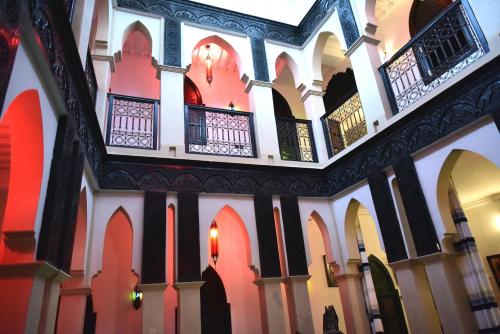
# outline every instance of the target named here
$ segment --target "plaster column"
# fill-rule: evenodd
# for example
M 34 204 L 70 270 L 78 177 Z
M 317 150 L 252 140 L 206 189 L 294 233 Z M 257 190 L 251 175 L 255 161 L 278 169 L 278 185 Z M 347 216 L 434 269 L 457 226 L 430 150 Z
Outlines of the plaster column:
M 201 320 L 200 289 L 204 282 L 205 281 L 199 281 L 195 282 L 178 282 L 174 284 L 174 288 L 178 291 L 178 303 L 177 320 L 178 334 L 201 334 Z
M 314 334 L 314 327 L 309 296 L 307 285 L 307 281 L 310 279 L 311 275 L 301 275 L 299 276 L 291 276 L 286 278 L 285 281 L 287 285 L 287 291 L 289 302 L 289 311 L 292 333 L 298 332 L 302 334 Z
M 2 332 L 9 333 L 39 333 L 44 333 L 42 325 L 48 323 L 44 320 L 42 322 L 42 313 L 48 314 L 48 312 L 44 312 L 44 307 L 49 306 L 44 300 L 46 300 L 45 295 L 52 297 L 54 289 L 48 289 L 46 294 L 46 286 L 52 277 L 60 273 L 56 268 L 46 262 L 38 261 L 38 262 L 14 264 L 4 264 L 0 265 L 0 290 L 9 292 L 0 298 L 0 320 Z M 43 319 L 47 319 L 44 315 Z
M 281 292 L 281 282 L 284 280 L 280 277 L 275 277 L 271 278 L 263 278 L 255 281 L 254 283 L 259 287 L 259 291 L 261 295 L 261 308 L 263 327 L 264 333 L 273 334 L 277 334 L 286 333 L 286 329 L 284 313 L 284 305 Z
M 423 263 L 416 260 L 403 260 L 389 264 L 393 269 L 398 282 L 406 315 L 409 328 L 412 333 L 424 333 L 435 334 L 442 333 L 441 326 L 427 277 Z
M 362 284 L 362 273 L 348 273 L 337 275 L 336 278 L 339 286 L 340 294 L 345 320 L 347 332 L 351 334 L 367 334 L 371 333 L 369 320 L 367 316 L 364 296 Z M 355 271 L 359 264 L 359 261 L 348 261 L 348 267 L 351 272 Z
M 377 46 L 381 42 L 371 37 L 363 35 L 348 49 L 345 55 L 350 58 L 356 81 L 358 91 L 361 101 L 367 125 L 368 135 L 372 135 L 377 132 L 374 126 L 374 122 L 378 121 L 381 127 L 392 114 L 390 106 L 382 79 L 377 69 L 382 65 Z
M 161 80 L 159 127 L 159 147 L 160 151 L 169 156 L 181 155 L 185 152 L 184 133 L 185 129 L 184 118 L 184 75 L 187 70 L 180 67 L 165 65 L 158 65 L 157 78 Z
M 70 276 L 62 271 L 58 271 L 51 277 L 46 282 L 44 294 L 44 298 L 42 307 L 42 311 L 38 334 L 50 334 L 54 333 L 56 325 L 57 313 L 62 282 L 70 277 Z
M 164 291 L 169 284 L 161 283 L 156 284 L 142 284 L 138 287 L 143 291 L 142 312 L 142 333 L 146 334 L 157 333 L 157 334 L 164 333 L 164 318 L 165 314 L 164 309 Z
M 316 151 L 318 159 L 318 162 L 323 162 L 328 160 L 328 157 L 326 144 L 322 121 L 321 121 L 320 117 L 325 114 L 325 109 L 323 100 L 323 96 L 325 93 L 320 89 L 322 88 L 318 86 L 311 90 L 308 90 L 302 95 L 301 100 L 304 103 L 307 119 L 311 121 Z
M 106 114 L 108 106 L 108 102 L 107 95 L 109 90 L 110 84 L 111 74 L 115 72 L 115 65 L 113 56 L 99 55 L 92 55 L 93 64 L 98 88 L 95 109 L 98 121 L 102 132 L 105 139 L 105 121 L 107 116 Z
M 69 333 L 73 332 L 78 333 L 82 333 L 84 328 L 84 323 L 86 308 L 86 302 L 87 296 L 91 294 L 91 289 L 84 287 L 79 288 L 73 287 L 68 287 L 63 286 L 60 293 L 59 313 L 57 319 L 57 328 L 56 333 Z
M 262 81 L 250 80 L 246 89 L 246 91 L 249 95 L 250 110 L 253 112 L 254 118 L 254 125 L 258 157 L 259 158 L 269 162 L 280 160 L 280 155 L 274 110 L 271 83 Z
M 418 258 L 425 264 L 425 268 L 434 299 L 440 319 L 441 324 L 445 333 L 462 334 L 478 332 L 477 325 L 469 306 L 468 297 L 465 287 L 456 263 L 456 254 L 446 253 L 437 253 Z
M 89 42 L 91 30 L 95 1 L 93 0 L 87 0 L 85 1 L 74 1 L 74 7 L 71 22 L 72 28 L 82 63 L 85 64 Z

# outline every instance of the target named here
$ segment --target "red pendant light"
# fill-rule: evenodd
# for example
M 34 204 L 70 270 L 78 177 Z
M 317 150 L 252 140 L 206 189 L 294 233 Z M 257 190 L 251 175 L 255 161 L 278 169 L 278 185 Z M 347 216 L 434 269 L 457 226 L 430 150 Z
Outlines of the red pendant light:
M 206 62 L 205 60 L 206 66 L 206 79 L 209 85 L 210 86 L 213 79 L 212 66 L 212 60 L 210 56 L 210 45 L 206 45 L 207 53 Z
M 217 225 L 215 221 L 213 221 L 210 227 L 210 232 L 211 252 L 211 256 L 214 262 L 215 267 L 219 256 L 218 247 L 218 229 Z

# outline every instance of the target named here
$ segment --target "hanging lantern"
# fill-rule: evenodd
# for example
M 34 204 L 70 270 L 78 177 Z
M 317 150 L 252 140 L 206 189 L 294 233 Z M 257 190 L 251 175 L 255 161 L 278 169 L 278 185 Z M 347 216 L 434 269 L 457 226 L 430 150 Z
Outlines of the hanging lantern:
M 206 79 L 209 85 L 210 86 L 213 79 L 212 66 L 212 60 L 210 56 L 210 45 L 206 45 L 207 53 L 206 62 L 205 60 L 206 66 Z
M 142 304 L 143 294 L 142 289 L 141 291 L 137 285 L 132 292 L 132 302 L 135 309 L 138 310 Z
M 230 107 L 228 108 L 232 111 L 236 110 L 235 109 L 235 106 L 233 102 L 231 101 L 228 106 Z
M 215 267 L 219 256 L 218 249 L 218 229 L 217 225 L 215 221 L 213 221 L 210 227 L 210 231 L 211 251 L 211 256 L 214 262 Z

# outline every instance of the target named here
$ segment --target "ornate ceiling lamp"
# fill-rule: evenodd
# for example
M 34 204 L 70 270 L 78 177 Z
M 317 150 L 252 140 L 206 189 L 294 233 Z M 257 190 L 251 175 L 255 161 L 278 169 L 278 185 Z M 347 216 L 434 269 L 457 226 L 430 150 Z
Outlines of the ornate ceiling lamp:
M 205 61 L 206 69 L 206 80 L 210 86 L 213 79 L 212 66 L 212 60 L 210 56 L 210 46 L 208 43 L 205 47 L 207 50 L 207 56 Z
M 215 221 L 213 221 L 210 227 L 210 231 L 211 251 L 211 256 L 214 262 L 215 267 L 219 256 L 218 247 L 218 229 L 217 225 Z

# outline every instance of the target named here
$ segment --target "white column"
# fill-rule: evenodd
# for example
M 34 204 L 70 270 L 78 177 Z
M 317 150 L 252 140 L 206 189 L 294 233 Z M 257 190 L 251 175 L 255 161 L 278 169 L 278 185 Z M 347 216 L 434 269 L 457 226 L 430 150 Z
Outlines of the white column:
M 312 90 L 308 90 L 302 95 L 301 100 L 304 103 L 307 119 L 311 121 L 315 144 L 318 160 L 318 162 L 323 162 L 328 160 L 326 144 L 322 123 L 320 117 L 325 114 L 325 109 L 323 99 L 324 92 L 321 89 L 321 87 L 316 87 Z
M 178 282 L 173 286 L 178 292 L 178 310 L 177 314 L 178 334 L 201 334 L 201 321 L 200 288 L 204 283 L 204 281 L 199 281 L 195 282 Z
M 95 1 L 93 0 L 87 0 L 85 1 L 75 1 L 72 20 L 72 27 L 76 43 L 77 43 L 79 53 L 83 64 L 85 64 L 87 54 L 87 50 L 89 42 L 92 23 Z
M 355 77 L 357 87 L 365 116 L 369 135 L 375 134 L 374 122 L 379 122 L 379 126 L 383 127 L 386 120 L 392 116 L 392 113 L 383 82 L 377 69 L 382 65 L 377 47 L 380 41 L 370 37 L 363 35 L 353 44 L 346 54 L 350 59 Z
M 274 111 L 274 107 L 272 95 L 272 83 L 266 82 L 251 80 L 248 84 L 246 91 L 249 95 L 250 109 L 254 115 L 254 124 L 258 157 L 266 161 L 272 160 L 277 161 L 280 159 L 280 155 Z
M 98 121 L 102 132 L 105 139 L 105 126 L 106 114 L 108 105 L 107 94 L 109 89 L 110 83 L 111 75 L 115 70 L 114 64 L 114 59 L 112 56 L 98 55 L 92 55 L 93 64 L 98 88 L 95 108 Z
M 273 334 L 279 334 L 286 333 L 286 329 L 284 313 L 285 312 L 280 283 L 284 280 L 280 277 L 274 277 L 272 278 L 263 278 L 255 281 L 254 283 L 259 286 L 259 291 L 261 295 L 261 307 L 264 333 Z
M 138 287 L 143 291 L 142 312 L 142 334 L 157 334 L 164 333 L 164 318 L 165 314 L 164 309 L 164 291 L 167 287 L 167 284 L 163 283 L 156 284 L 142 284 Z
M 57 313 L 62 282 L 71 277 L 62 271 L 57 271 L 54 276 L 47 280 L 45 288 L 43 305 L 42 308 L 42 313 L 40 321 L 40 325 L 38 333 L 43 334 L 51 334 L 55 332 Z
M 308 275 L 303 275 L 301 276 L 291 276 L 286 278 L 285 281 L 287 285 L 287 292 L 289 295 L 289 306 L 290 320 L 293 333 L 297 332 L 303 334 L 314 334 L 314 327 L 308 290 L 307 285 L 307 281 L 311 277 Z
M 412 333 L 441 333 L 441 327 L 436 309 L 434 303 L 432 293 L 427 278 L 423 264 L 418 261 L 410 259 L 396 262 L 389 264 L 393 269 L 398 282 L 407 319 L 409 328 Z
M 159 123 L 159 136 L 160 140 L 159 145 L 160 151 L 170 156 L 174 156 L 181 154 L 185 151 L 184 134 L 184 76 L 186 69 L 174 66 L 158 65 L 158 69 L 157 78 L 161 80 L 161 93 Z
M 456 263 L 456 255 L 448 253 L 437 253 L 419 258 L 419 259 L 425 263 L 425 268 L 434 299 L 440 319 L 441 324 L 445 333 L 463 334 L 470 333 L 477 333 L 478 329 L 472 313 L 469 306 L 467 293 Z

